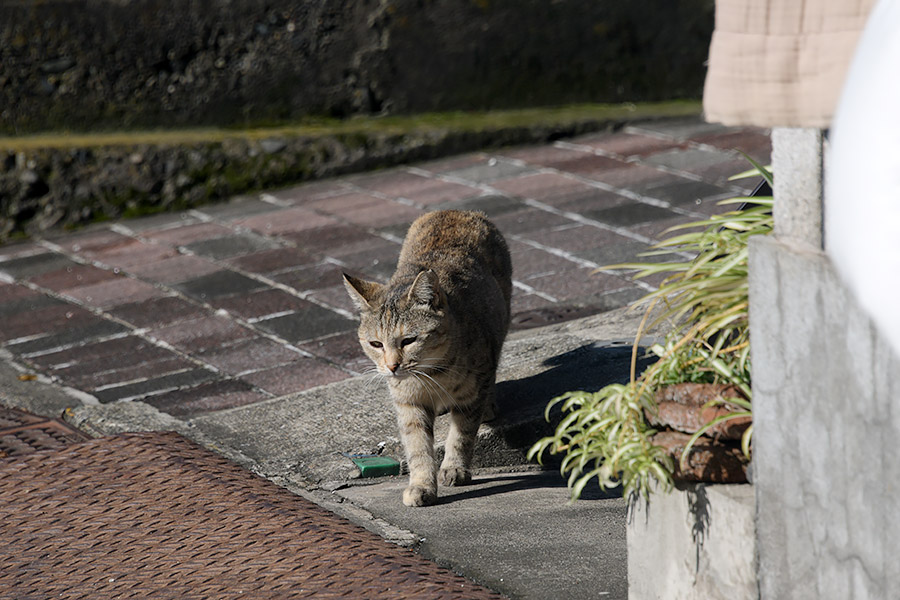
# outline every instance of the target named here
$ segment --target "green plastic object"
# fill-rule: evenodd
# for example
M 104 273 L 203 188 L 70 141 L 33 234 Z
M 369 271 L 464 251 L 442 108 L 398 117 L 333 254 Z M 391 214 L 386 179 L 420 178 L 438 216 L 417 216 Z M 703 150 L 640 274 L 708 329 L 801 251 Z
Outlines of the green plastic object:
M 360 470 L 362 477 L 374 477 L 394 475 L 399 475 L 400 471 L 400 463 L 392 457 L 384 456 L 372 456 L 370 457 L 356 457 L 351 459 L 357 466 Z

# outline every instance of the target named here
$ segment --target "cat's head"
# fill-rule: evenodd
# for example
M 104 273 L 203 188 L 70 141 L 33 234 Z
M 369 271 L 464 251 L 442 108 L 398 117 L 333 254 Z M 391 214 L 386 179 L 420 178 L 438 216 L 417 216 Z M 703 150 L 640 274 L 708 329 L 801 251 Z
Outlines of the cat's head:
M 447 300 L 435 273 L 430 270 L 422 270 L 415 278 L 388 286 L 355 278 L 344 273 L 344 284 L 360 315 L 359 339 L 364 352 L 372 359 L 379 373 L 386 376 L 403 378 L 411 375 L 440 373 L 450 346 Z

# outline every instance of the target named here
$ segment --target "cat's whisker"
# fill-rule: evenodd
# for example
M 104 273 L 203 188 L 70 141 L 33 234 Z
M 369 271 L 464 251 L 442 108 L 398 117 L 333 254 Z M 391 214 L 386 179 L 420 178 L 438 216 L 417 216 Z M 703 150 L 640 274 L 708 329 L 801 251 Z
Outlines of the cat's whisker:
M 449 404 L 455 407 L 459 405 L 458 404 L 453 396 L 447 391 L 445 387 L 432 377 L 426 373 L 422 371 L 417 370 L 413 370 L 412 373 L 419 375 L 421 375 L 426 378 L 441 391 L 442 391 L 445 397 Z M 418 381 L 422 381 L 421 379 Z

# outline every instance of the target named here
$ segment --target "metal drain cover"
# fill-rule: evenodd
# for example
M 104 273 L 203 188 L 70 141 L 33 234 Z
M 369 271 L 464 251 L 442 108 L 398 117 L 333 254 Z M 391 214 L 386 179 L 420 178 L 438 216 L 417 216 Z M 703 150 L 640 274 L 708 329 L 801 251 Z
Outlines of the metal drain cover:
M 28 413 L 18 409 L 0 406 L 0 458 L 25 454 L 42 450 L 49 450 L 58 449 L 73 443 L 85 441 L 91 438 L 57 419 L 50 419 Z

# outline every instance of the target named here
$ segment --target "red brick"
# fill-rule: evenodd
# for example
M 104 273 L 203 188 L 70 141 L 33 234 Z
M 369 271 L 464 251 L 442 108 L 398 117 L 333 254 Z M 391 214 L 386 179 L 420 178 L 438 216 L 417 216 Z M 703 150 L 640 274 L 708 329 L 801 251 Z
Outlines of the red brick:
M 229 374 L 236 375 L 241 373 L 261 370 L 288 363 L 296 360 L 301 357 L 297 352 L 289 349 L 282 345 L 265 338 L 259 337 L 221 349 L 212 349 L 197 355 L 199 359 Z
M 203 240 L 217 238 L 233 234 L 232 230 L 214 223 L 200 223 L 185 225 L 180 227 L 166 228 L 160 230 L 143 232 L 143 235 L 162 245 L 181 246 Z
M 296 207 L 258 215 L 235 221 L 237 224 L 267 235 L 277 235 L 292 232 L 302 232 L 313 228 L 331 225 L 337 223 L 334 219 L 319 214 L 305 207 Z
M 267 274 L 312 264 L 318 261 L 306 252 L 300 249 L 287 247 L 272 250 L 268 250 L 227 260 L 227 262 L 244 271 L 261 274 Z
M 112 315 L 139 328 L 152 327 L 157 328 L 179 322 L 196 319 L 208 316 L 207 310 L 176 296 L 166 296 L 118 306 L 108 310 Z
M 312 354 L 325 359 L 329 362 L 341 366 L 349 371 L 360 374 L 368 371 L 374 367 L 373 362 L 363 353 L 356 331 L 339 334 L 301 345 L 300 348 Z
M 166 292 L 142 281 L 125 277 L 119 277 L 112 280 L 72 289 L 66 291 L 65 295 L 95 307 L 104 308 L 137 302 L 166 295 Z
M 219 380 L 184 389 L 145 398 L 144 401 L 162 411 L 174 416 L 187 416 L 222 410 L 255 403 L 269 399 L 270 395 L 256 390 L 248 384 L 239 380 Z
M 589 193 L 595 191 L 593 187 L 587 184 L 557 173 L 539 173 L 521 176 L 492 183 L 492 187 L 502 191 L 519 197 L 537 199 L 544 201 L 551 199 L 570 196 L 576 193 Z
M 350 375 L 319 360 L 307 358 L 302 358 L 289 364 L 249 374 L 241 378 L 276 396 L 280 396 L 295 393 L 303 390 L 338 381 L 350 377 Z
M 311 303 L 280 290 L 274 289 L 265 289 L 265 290 L 247 294 L 241 294 L 219 299 L 210 300 L 213 305 L 245 319 L 253 319 L 287 311 L 294 311 L 308 307 Z
M 143 243 L 137 240 L 132 240 L 127 243 L 94 252 L 87 253 L 92 259 L 114 267 L 127 267 L 163 259 L 175 255 L 175 249 L 160 245 Z
M 78 307 L 67 304 L 58 303 L 8 315 L 3 315 L 3 324 L 0 328 L 0 341 L 7 341 L 42 334 L 50 334 L 56 331 L 81 326 L 94 319 L 93 315 Z
M 94 284 L 114 279 L 118 277 L 113 271 L 99 268 L 89 265 L 77 265 L 31 277 L 30 281 L 39 286 L 58 292 Z
M 255 336 L 251 331 L 224 317 L 216 316 L 209 316 L 153 330 L 151 335 L 156 338 L 188 351 L 193 352 L 221 346 Z
M 685 143 L 672 140 L 654 137 L 636 133 L 617 133 L 588 136 L 575 139 L 573 143 L 589 147 L 625 157 L 640 157 L 675 148 L 686 147 Z
M 109 230 L 101 229 L 82 233 L 71 234 L 59 239 L 53 240 L 56 244 L 65 249 L 76 253 L 87 254 L 126 243 L 133 238 Z
M 171 257 L 156 261 L 150 261 L 146 263 L 134 265 L 128 268 L 129 272 L 142 278 L 166 284 L 178 283 L 214 272 L 220 269 L 216 264 L 199 257 L 188 255 L 176 255 Z

